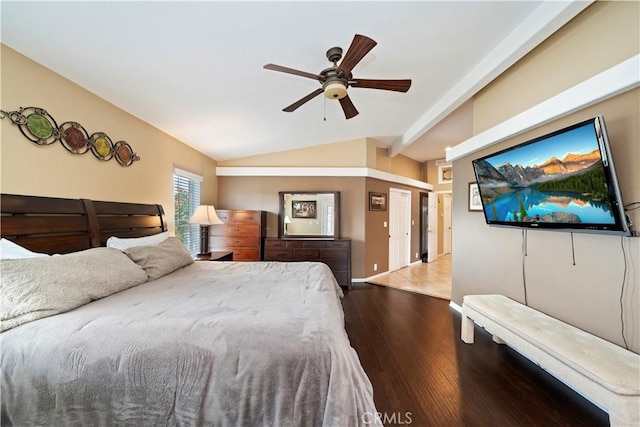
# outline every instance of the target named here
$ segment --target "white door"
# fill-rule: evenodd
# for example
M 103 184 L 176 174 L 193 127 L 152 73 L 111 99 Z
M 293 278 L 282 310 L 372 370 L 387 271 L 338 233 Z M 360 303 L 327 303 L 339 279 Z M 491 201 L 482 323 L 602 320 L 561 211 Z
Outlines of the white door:
M 389 202 L 389 272 L 394 271 L 409 265 L 410 257 L 410 238 L 411 192 L 403 190 L 394 189 L 390 189 Z
M 430 192 L 428 195 L 428 214 L 427 233 L 428 247 L 427 262 L 432 262 L 437 259 L 438 249 L 438 194 Z
M 452 198 L 450 194 L 444 194 L 443 197 L 443 254 L 447 254 L 451 253 L 452 237 L 452 214 L 451 210 L 452 202 Z

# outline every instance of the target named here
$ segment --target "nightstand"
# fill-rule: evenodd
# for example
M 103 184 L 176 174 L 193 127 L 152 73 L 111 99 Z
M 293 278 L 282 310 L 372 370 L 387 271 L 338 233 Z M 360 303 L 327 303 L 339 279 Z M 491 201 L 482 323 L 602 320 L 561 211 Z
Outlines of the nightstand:
M 197 255 L 196 261 L 233 261 L 233 251 L 213 251 L 208 255 Z

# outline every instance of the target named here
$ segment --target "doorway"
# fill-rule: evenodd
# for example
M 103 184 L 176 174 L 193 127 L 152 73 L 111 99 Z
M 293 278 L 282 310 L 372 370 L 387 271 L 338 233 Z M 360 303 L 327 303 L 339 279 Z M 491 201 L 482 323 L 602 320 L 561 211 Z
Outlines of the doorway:
M 438 194 L 431 192 L 427 193 L 420 193 L 420 218 L 421 240 L 420 244 L 421 252 L 421 258 L 422 262 L 432 262 L 436 260 L 438 255 Z
M 410 261 L 411 241 L 411 191 L 391 188 L 389 190 L 389 272 L 394 271 L 409 265 Z

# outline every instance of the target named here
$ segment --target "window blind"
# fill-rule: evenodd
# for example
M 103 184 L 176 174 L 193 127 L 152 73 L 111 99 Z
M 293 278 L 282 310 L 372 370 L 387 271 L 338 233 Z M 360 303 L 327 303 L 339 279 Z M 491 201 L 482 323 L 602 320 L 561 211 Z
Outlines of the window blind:
M 195 224 L 189 224 L 188 221 L 200 204 L 201 183 L 202 179 L 192 174 L 182 174 L 176 170 L 173 176 L 173 188 L 175 208 L 175 229 L 176 236 L 180 238 L 193 256 L 200 251 L 199 225 Z

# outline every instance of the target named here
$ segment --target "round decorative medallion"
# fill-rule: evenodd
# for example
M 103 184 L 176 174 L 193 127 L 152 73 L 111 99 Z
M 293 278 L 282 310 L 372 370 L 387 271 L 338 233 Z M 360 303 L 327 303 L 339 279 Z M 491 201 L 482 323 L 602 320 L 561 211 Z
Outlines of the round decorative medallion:
M 105 161 L 110 160 L 113 156 L 114 152 L 114 148 L 110 138 L 106 134 L 102 132 L 98 132 L 91 135 L 91 150 L 95 157 L 101 160 Z
M 135 154 L 130 146 L 127 142 L 123 141 L 118 141 L 114 147 L 116 160 L 123 166 L 130 166 L 134 161 L 139 160 L 139 157 Z
M 40 139 L 45 139 L 50 137 L 53 133 L 53 127 L 49 121 L 43 116 L 37 113 L 33 113 L 27 117 L 27 121 L 26 125 L 30 132 L 35 136 Z
M 101 156 L 105 157 L 110 154 L 111 150 L 110 145 L 107 139 L 102 137 L 100 137 L 95 140 L 95 144 L 96 150 Z
M 89 149 L 88 141 L 89 137 L 86 131 L 79 123 L 73 122 L 65 122 L 59 127 L 60 135 L 60 139 L 63 146 L 69 151 L 74 154 L 85 154 Z
M 39 145 L 47 145 L 56 141 L 60 136 L 56 122 L 46 111 L 40 108 L 32 107 L 20 108 L 16 117 L 17 121 L 11 120 L 19 126 L 21 133 L 31 141 Z

